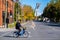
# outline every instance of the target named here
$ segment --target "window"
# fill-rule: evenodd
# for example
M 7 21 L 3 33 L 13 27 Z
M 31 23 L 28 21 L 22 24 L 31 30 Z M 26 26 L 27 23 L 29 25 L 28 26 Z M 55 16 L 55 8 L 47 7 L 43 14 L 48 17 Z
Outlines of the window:
M 6 0 L 2 0 L 3 4 L 6 4 Z
M 10 9 L 10 16 L 12 16 L 12 11 Z
M 14 2 L 14 0 L 10 0 L 13 2 Z
M 5 11 L 2 11 L 2 16 L 5 17 Z
M 5 11 L 2 11 L 2 14 L 3 24 L 5 23 Z
M 7 14 L 7 17 L 9 17 L 9 11 Z
M 8 7 L 9 2 L 7 0 L 6 3 L 6 7 Z

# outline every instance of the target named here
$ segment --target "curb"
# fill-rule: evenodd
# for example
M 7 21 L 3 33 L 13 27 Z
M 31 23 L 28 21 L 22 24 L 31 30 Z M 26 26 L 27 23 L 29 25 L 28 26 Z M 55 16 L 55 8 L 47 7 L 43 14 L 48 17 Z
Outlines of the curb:
M 0 32 L 12 31 L 16 30 L 14 29 L 16 28 L 6 28 L 2 27 L 1 29 L 0 27 Z M 23 25 L 24 25 L 28 23 L 29 22 L 25 22 L 25 23 L 20 24 Z

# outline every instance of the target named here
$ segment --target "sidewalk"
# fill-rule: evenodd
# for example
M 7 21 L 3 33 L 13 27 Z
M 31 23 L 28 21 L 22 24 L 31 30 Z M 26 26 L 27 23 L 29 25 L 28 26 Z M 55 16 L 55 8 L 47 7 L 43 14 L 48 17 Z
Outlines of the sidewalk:
M 0 32 L 12 31 L 16 30 L 14 29 L 16 28 L 0 28 Z M 26 22 L 24 23 L 21 24 L 24 25 L 28 23 L 29 22 Z
M 0 28 L 0 32 L 2 32 L 13 31 L 16 29 L 12 28 Z

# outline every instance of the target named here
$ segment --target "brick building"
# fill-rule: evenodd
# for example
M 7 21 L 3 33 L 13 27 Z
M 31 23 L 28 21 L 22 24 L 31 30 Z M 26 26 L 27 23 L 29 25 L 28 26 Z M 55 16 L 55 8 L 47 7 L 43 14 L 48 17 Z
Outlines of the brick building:
M 13 9 L 14 3 L 13 0 L 8 0 L 6 1 L 6 0 L 0 0 L 0 25 L 2 27 L 5 22 L 5 20 L 7 16 L 9 18 L 9 23 L 12 23 L 13 22 L 13 10 L 15 10 Z M 6 4 L 7 3 L 7 4 Z M 7 5 L 7 6 L 6 5 Z M 6 11 L 7 10 L 7 11 Z M 7 13 L 6 13 L 7 12 Z

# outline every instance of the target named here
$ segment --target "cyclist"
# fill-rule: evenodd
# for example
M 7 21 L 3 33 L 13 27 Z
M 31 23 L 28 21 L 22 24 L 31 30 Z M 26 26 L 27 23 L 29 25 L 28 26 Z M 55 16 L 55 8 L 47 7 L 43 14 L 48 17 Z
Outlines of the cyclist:
M 21 30 L 21 26 L 22 27 L 20 23 L 21 20 L 19 20 L 16 22 L 16 26 L 15 27 L 17 31 L 18 29 L 18 37 Z

